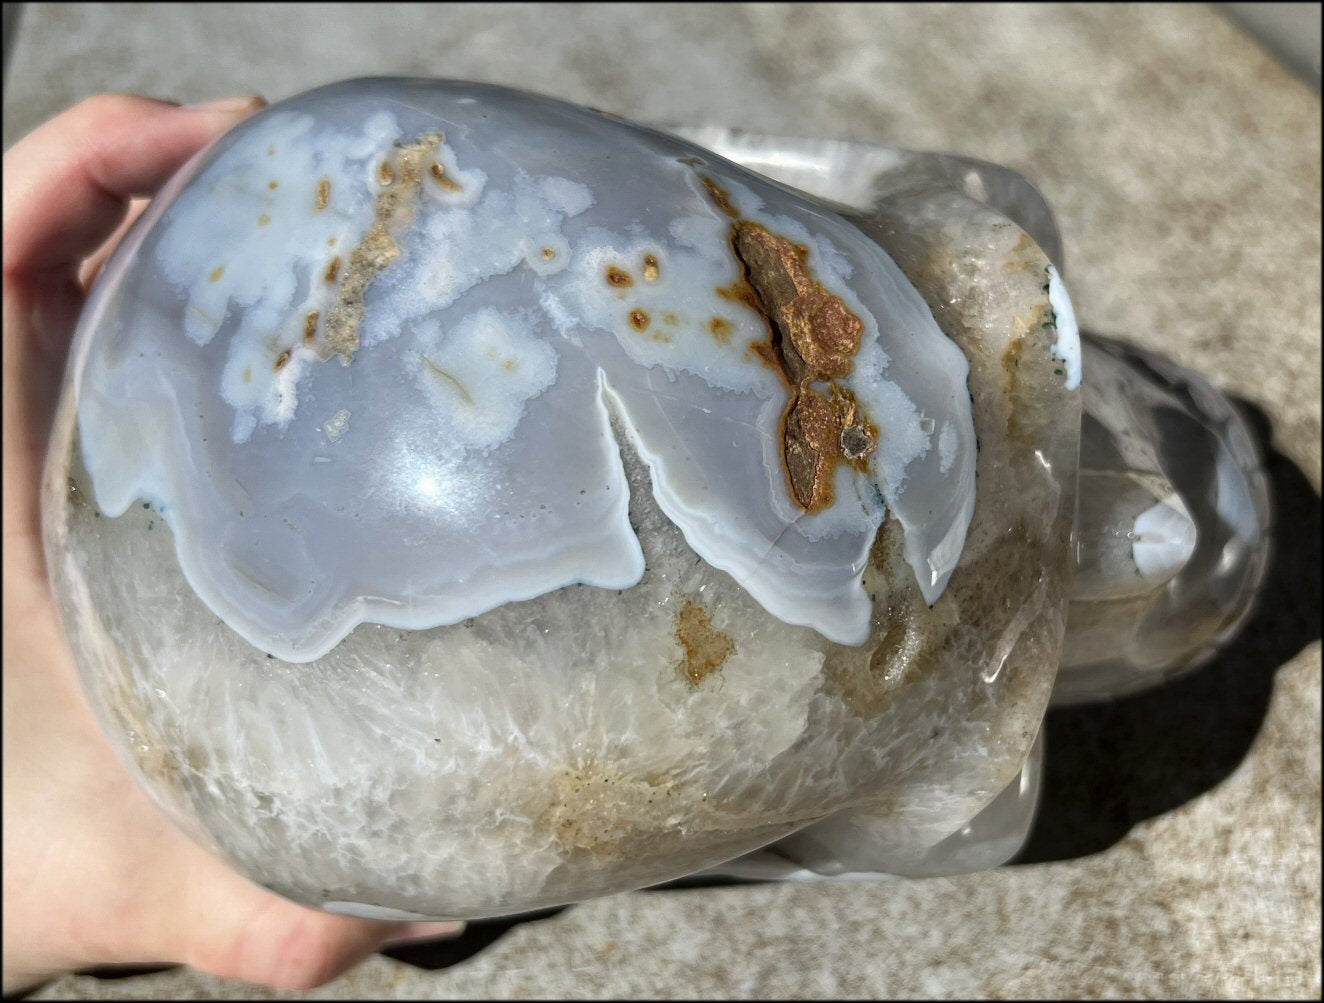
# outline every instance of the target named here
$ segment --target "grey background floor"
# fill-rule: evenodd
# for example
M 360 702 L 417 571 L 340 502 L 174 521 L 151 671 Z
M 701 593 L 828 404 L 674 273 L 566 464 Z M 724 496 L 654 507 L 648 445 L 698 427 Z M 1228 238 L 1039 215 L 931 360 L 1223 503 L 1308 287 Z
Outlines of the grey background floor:
M 257 91 L 274 100 L 334 79 L 371 74 L 449 76 L 518 85 L 652 122 L 709 122 L 783 134 L 851 138 L 958 152 L 1006 164 L 1032 177 L 1058 211 L 1075 308 L 1087 330 L 1140 343 L 1197 368 L 1249 406 L 1263 434 L 1279 511 L 1278 549 L 1261 608 L 1239 641 L 1211 666 L 1162 690 L 1110 705 L 1049 715 L 1045 805 L 1021 862 L 986 874 L 912 882 L 728 886 L 641 892 L 595 901 L 524 923 L 478 924 L 457 944 L 379 956 L 306 998 L 873 996 L 1317 996 L 1320 990 L 1320 96 L 1209 6 L 683 5 L 28 5 L 21 11 L 4 94 L 4 145 L 79 98 L 110 88 L 186 100 Z M 37 998 L 296 998 L 176 969 L 115 980 L 70 975 L 38 991 Z

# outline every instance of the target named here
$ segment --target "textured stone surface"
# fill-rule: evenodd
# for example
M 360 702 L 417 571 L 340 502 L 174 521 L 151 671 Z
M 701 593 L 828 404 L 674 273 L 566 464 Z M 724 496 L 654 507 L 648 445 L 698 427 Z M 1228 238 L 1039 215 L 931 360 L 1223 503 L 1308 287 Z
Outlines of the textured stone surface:
M 88 8 L 35 6 L 25 11 L 6 96 L 5 144 L 62 107 L 99 89 L 134 89 L 189 100 L 256 88 L 274 99 L 343 76 L 382 71 L 476 78 L 523 86 L 653 121 L 710 121 L 783 134 L 836 136 L 955 151 L 1008 164 L 1035 179 L 1057 211 L 1075 309 L 1086 328 L 1165 352 L 1263 411 L 1276 453 L 1269 462 L 1281 520 L 1264 607 L 1241 640 L 1212 665 L 1164 692 L 1049 715 L 1046 801 L 1024 865 L 951 880 L 741 887 L 637 893 L 575 907 L 504 934 L 471 932 L 472 957 L 454 948 L 433 952 L 431 963 L 464 959 L 436 972 L 380 958 L 310 996 L 718 995 L 1311 995 L 1320 992 L 1319 345 L 1320 99 L 1211 11 L 1198 7 L 1001 7 L 982 8 L 624 7 L 366 11 L 323 17 L 313 10 L 277 7 L 256 15 L 234 7 Z M 179 970 L 117 982 L 64 978 L 40 996 L 275 996 Z

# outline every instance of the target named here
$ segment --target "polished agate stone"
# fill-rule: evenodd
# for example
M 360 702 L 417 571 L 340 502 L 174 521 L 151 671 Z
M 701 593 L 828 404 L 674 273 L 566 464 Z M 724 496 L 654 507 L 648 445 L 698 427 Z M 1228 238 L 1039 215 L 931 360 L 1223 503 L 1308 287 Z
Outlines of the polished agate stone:
M 864 561 L 885 510 L 906 527 L 907 557 L 928 601 L 940 596 L 959 556 L 973 506 L 975 437 L 965 385 L 966 360 L 886 253 L 850 223 L 727 165 L 700 163 L 676 141 L 543 100 L 491 91 L 399 83 L 359 85 L 291 101 L 238 128 L 210 153 L 186 188 L 156 206 L 102 311 L 79 386 L 79 434 L 98 506 L 112 516 L 145 499 L 167 514 L 185 574 L 204 602 L 253 645 L 290 662 L 320 658 L 363 621 L 417 630 L 456 622 L 575 583 L 617 590 L 637 584 L 646 562 L 628 515 L 628 486 L 612 417 L 651 471 L 657 505 L 708 563 L 727 572 L 772 616 L 850 645 L 867 638 L 871 605 L 860 583 Z M 843 407 L 857 409 L 858 466 L 823 458 L 787 492 L 789 452 L 820 446 L 777 426 L 835 421 Z M 759 295 L 795 281 L 795 361 L 774 360 L 765 311 L 747 306 L 742 253 L 770 258 L 752 282 Z M 788 408 L 787 384 L 806 386 Z
M 550 99 L 478 84 L 385 78 L 336 84 L 268 107 L 197 156 L 154 201 L 98 279 L 77 333 L 48 467 L 44 515 L 51 575 L 90 698 L 108 735 L 140 781 L 191 834 L 262 884 L 297 900 L 364 917 L 482 917 L 571 901 L 696 874 L 950 873 L 1005 861 L 1023 838 L 1037 791 L 1037 732 L 1054 687 L 1076 577 L 1106 598 L 1121 580 L 1151 603 L 1108 608 L 1096 622 L 1135 627 L 1196 553 L 1193 508 L 1149 477 L 1142 493 L 1105 492 L 1096 523 L 1075 527 L 1083 354 L 1047 210 L 1019 177 L 969 162 L 823 144 L 780 175 L 735 134 L 694 142 Z
M 1273 512 L 1257 439 L 1236 405 L 1198 374 L 1152 352 L 1081 331 L 1081 409 L 1078 506 L 1073 538 L 1076 567 L 1061 661 L 1051 697 L 1054 706 L 1112 699 L 1153 687 L 1204 665 L 1234 637 L 1251 612 L 1266 571 Z M 907 151 L 864 143 L 771 136 L 715 127 L 675 127 L 677 134 L 807 193 L 848 203 L 854 214 L 900 218 L 894 232 L 912 234 L 918 253 L 901 261 L 912 277 L 925 274 L 924 227 L 942 219 L 943 229 L 958 230 L 971 210 L 958 195 L 995 210 L 1024 231 L 1061 270 L 1064 256 L 1053 214 L 1042 196 L 1025 178 L 1006 168 L 965 157 Z M 994 867 L 1016 856 L 1033 824 L 1043 774 L 1044 746 L 1038 740 L 1019 773 L 987 807 L 944 839 L 932 843 L 898 842 L 887 804 L 843 811 L 787 837 L 768 849 L 721 864 L 710 873 L 766 879 L 854 879 L 881 871 L 915 876 L 952 874 Z M 948 259 L 950 268 L 969 268 L 981 256 L 976 237 L 969 249 L 970 263 Z

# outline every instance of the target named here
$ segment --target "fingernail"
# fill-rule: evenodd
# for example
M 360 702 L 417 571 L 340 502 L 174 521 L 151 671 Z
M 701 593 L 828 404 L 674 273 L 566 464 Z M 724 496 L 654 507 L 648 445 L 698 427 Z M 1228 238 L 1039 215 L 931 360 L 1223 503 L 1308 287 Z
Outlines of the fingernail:
M 411 922 L 406 924 L 398 931 L 383 942 L 383 946 L 395 946 L 403 944 L 458 936 L 465 930 L 464 922 Z
M 187 110 L 226 113 L 235 113 L 260 107 L 268 103 L 261 95 L 247 95 L 223 98 L 189 104 L 183 107 Z

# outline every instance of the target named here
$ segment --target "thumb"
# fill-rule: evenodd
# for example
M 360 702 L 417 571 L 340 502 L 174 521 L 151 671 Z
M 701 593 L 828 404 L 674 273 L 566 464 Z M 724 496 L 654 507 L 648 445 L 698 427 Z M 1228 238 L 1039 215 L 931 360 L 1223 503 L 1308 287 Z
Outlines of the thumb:
M 120 221 L 132 196 L 152 194 L 193 154 L 265 103 L 261 97 L 238 98 L 185 107 L 134 95 L 108 94 L 90 98 L 37 128 L 4 155 L 4 269 L 6 276 L 33 275 L 52 269 L 70 271 L 109 237 Z
M 103 95 L 86 100 L 39 127 L 3 155 L 3 241 L 5 482 L 13 474 L 18 484 L 36 483 L 71 334 L 82 303 L 83 289 L 78 280 L 78 264 L 111 237 L 127 212 L 131 196 L 152 194 L 191 156 L 265 102 L 256 97 L 188 107 L 131 95 Z M 5 521 L 36 532 L 36 492 L 5 490 Z
M 186 863 L 187 879 L 179 909 L 157 912 L 170 925 L 160 931 L 164 955 L 215 975 L 283 989 L 308 989 L 323 984 L 373 954 L 388 942 L 456 935 L 464 929 L 464 923 L 399 923 L 368 920 L 323 912 L 291 902 L 248 881 L 202 849 L 190 844 Z

